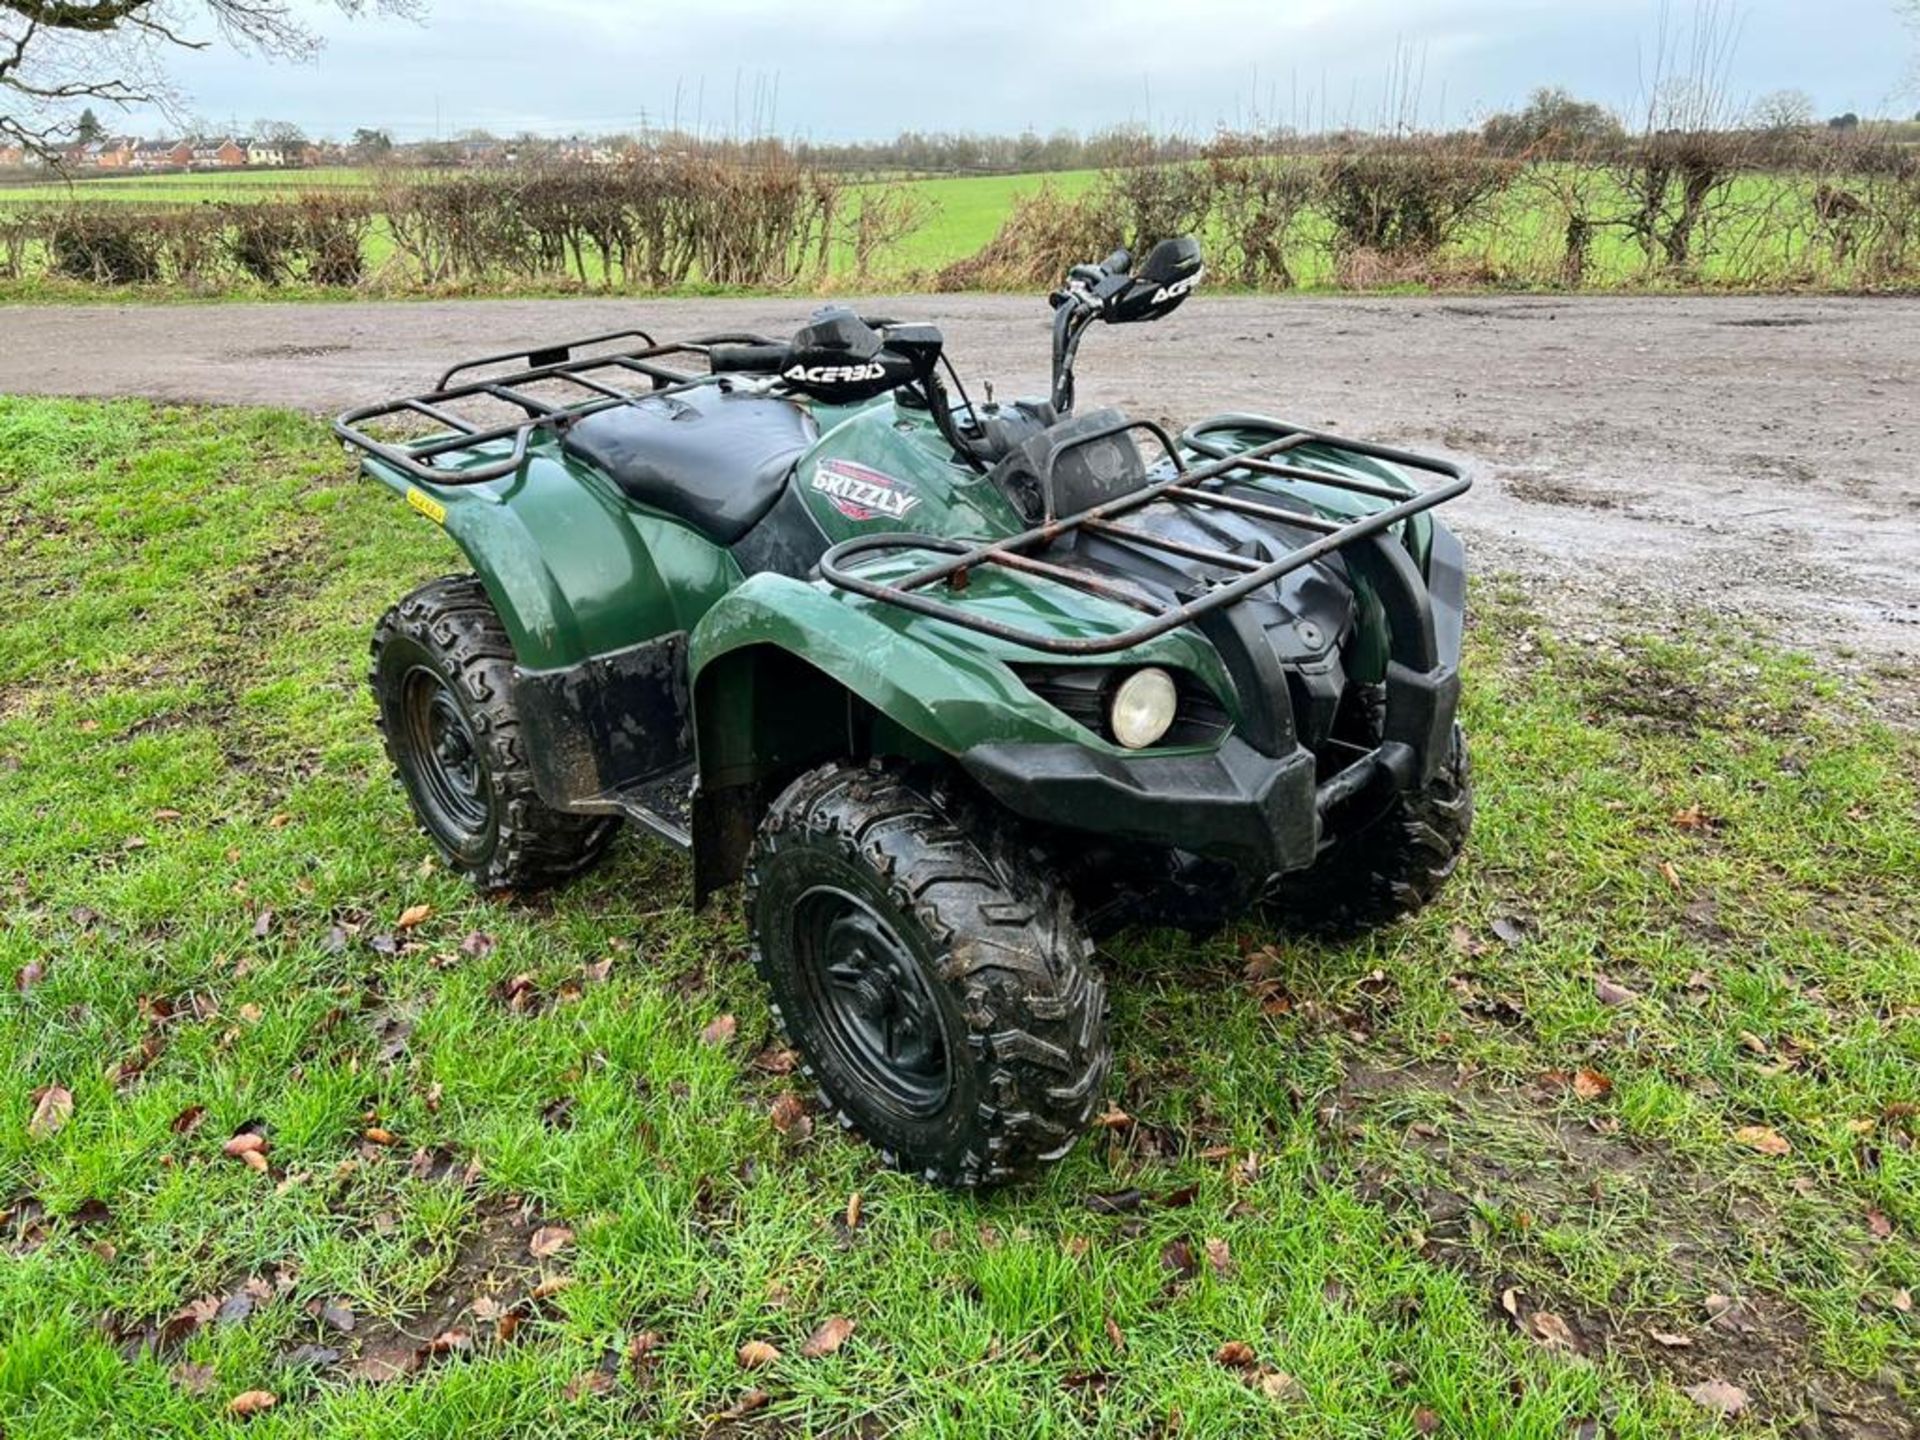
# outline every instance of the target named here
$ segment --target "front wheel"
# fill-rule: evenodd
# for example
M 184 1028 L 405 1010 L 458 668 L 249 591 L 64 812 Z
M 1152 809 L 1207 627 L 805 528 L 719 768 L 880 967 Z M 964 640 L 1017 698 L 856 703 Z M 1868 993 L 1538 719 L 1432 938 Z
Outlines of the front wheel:
M 879 1147 L 889 1163 L 939 1184 L 967 1188 L 1015 1180 L 1066 1154 L 1101 1104 L 1110 1063 L 1105 988 L 1061 886 L 1015 846 L 991 814 L 971 814 L 955 797 L 897 771 L 840 764 L 817 769 L 794 782 L 770 808 L 747 870 L 747 901 L 755 965 L 771 990 L 776 1017 L 833 1112 Z
M 1472 770 L 1463 730 L 1455 725 L 1447 755 L 1430 784 L 1399 796 L 1374 821 L 1340 838 L 1308 870 L 1284 877 L 1264 907 L 1277 923 L 1337 930 L 1356 929 L 1384 924 L 1420 910 L 1436 898 L 1457 869 L 1473 820 Z

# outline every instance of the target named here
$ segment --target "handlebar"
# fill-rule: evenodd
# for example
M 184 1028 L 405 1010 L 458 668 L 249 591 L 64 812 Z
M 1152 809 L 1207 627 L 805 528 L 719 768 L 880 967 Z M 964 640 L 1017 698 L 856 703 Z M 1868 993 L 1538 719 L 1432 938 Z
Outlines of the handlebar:
M 716 345 L 708 353 L 711 373 L 751 373 L 778 374 L 786 367 L 791 351 L 790 346 L 783 344 L 751 344 L 747 345 Z

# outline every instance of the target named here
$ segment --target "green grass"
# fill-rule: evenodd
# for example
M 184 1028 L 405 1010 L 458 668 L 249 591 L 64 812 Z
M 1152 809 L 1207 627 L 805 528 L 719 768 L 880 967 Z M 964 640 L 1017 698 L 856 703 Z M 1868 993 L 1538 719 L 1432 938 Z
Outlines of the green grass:
M 68 200 L 188 204 L 226 200 L 241 201 L 317 189 L 369 189 L 377 181 L 377 172 L 365 168 L 338 166 L 301 169 L 87 176 L 81 173 L 65 180 L 0 185 L 0 201 L 60 202 Z
M 1920 1332 L 1899 1296 L 1920 1287 L 1919 745 L 1803 663 L 1718 634 L 1572 647 L 1498 582 L 1479 583 L 1466 706 L 1479 772 L 1480 822 L 1460 880 L 1426 916 L 1356 943 L 1327 946 L 1246 929 L 1204 943 L 1148 934 L 1111 946 L 1120 1107 L 1129 1115 L 1033 1188 L 976 1199 L 927 1191 L 839 1133 L 778 1134 L 768 1112 L 784 1090 L 734 902 L 694 915 L 683 861 L 633 837 L 593 876 L 544 898 L 481 900 L 435 867 L 378 755 L 362 673 L 370 624 L 392 597 L 457 563 L 440 535 L 348 471 L 316 422 L 283 414 L 0 399 L 0 970 L 0 1110 L 0 1428 L 10 1439 L 218 1434 L 445 1437 L 717 1434 L 1515 1436 L 1560 1440 L 1589 1419 L 1624 1438 L 1718 1433 L 1681 1390 L 1724 1377 L 1754 1397 L 1742 1434 L 1791 1435 L 1811 1403 L 1912 1416 Z M 384 1384 L 351 1377 L 370 1354 L 402 1354 L 452 1327 L 472 1346 Z M 1502 1309 L 1564 1319 L 1584 1353 L 1550 1349 Z M 1236 1340 L 1279 1373 L 1271 1395 L 1213 1357 Z M 800 1342 L 831 1314 L 856 1323 L 838 1354 L 803 1360 Z M 271 1139 L 265 1175 L 221 1153 L 249 1125 Z M 65 1126 L 30 1135 L 38 1090 L 71 1090 Z M 785 1351 L 770 1369 L 743 1372 L 735 1352 L 752 1339 Z M 560 1224 L 576 1238 L 547 1259 L 529 1253 L 534 1231 Z M 227 1319 L 163 1324 L 199 1299 L 228 1302 Z M 499 1333 L 544 1274 L 571 1280 Z M 225 1406 L 259 1388 L 279 1403 L 244 1423 Z M 1735 1138 L 1757 1125 L 1792 1146 L 1768 1157 Z M 1133 1190 L 1140 1208 L 1101 1214 L 1087 1199 Z M 719 1418 L 758 1388 L 767 1407 L 737 1423 Z M 732 1043 L 701 1041 L 718 1014 L 739 1017 Z M 356 1317 L 344 1335 L 312 1313 L 330 1304 Z M 1602 1004 L 1600 976 L 1638 998 Z
M 890 262 L 906 270 L 936 269 L 975 253 L 989 243 L 1010 213 L 1015 201 L 1048 186 L 1064 197 L 1076 197 L 1090 188 L 1097 178 L 1097 171 L 1073 171 L 1045 174 L 927 179 L 913 182 L 914 188 L 930 207 L 927 221 L 902 243 Z

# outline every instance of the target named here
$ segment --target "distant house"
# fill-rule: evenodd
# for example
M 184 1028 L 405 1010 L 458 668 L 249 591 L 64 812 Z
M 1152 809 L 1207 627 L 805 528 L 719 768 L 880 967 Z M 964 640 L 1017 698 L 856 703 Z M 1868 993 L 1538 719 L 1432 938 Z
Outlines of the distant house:
M 0 144 L 0 169 L 21 168 L 25 162 L 25 153 L 23 148 L 16 145 Z
M 140 143 L 132 137 L 114 137 L 94 142 L 83 147 L 80 163 L 87 168 L 113 170 L 129 168 Z
M 139 170 L 155 170 L 187 167 L 192 161 L 193 147 L 185 141 L 168 141 L 154 140 L 140 142 L 134 151 L 131 161 L 132 168 Z
M 261 140 L 248 140 L 234 142 L 245 147 L 244 163 L 250 167 L 281 168 L 287 164 L 287 152 L 285 147 L 277 142 Z
M 229 137 L 217 142 L 203 140 L 195 143 L 191 155 L 191 163 L 194 168 L 240 168 L 247 164 L 248 152 L 245 143 Z
M 610 166 L 617 163 L 621 157 L 617 151 L 604 142 L 566 141 L 558 147 L 557 156 L 561 163 L 592 166 Z

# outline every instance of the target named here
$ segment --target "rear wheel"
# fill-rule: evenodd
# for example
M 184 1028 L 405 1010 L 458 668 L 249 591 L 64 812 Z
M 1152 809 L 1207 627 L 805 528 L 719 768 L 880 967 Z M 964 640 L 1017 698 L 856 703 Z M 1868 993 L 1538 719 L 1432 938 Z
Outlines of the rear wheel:
M 619 826 L 617 817 L 573 815 L 555 810 L 539 798 L 524 754 L 511 695 L 513 653 L 510 641 L 478 577 L 465 575 L 437 579 L 408 596 L 382 616 L 372 642 L 371 679 L 386 747 L 422 827 L 450 865 L 483 888 L 531 889 L 556 883 L 591 865 L 605 852 Z
M 1419 911 L 1439 895 L 1455 870 L 1471 829 L 1473 810 L 1471 766 L 1463 730 L 1455 725 L 1447 755 L 1434 779 L 1425 787 L 1404 793 L 1372 822 L 1340 838 L 1309 870 L 1284 877 L 1265 906 L 1281 924 L 1336 929 L 1373 927 Z
M 1061 886 L 1011 841 L 992 815 L 969 812 L 954 796 L 895 771 L 842 764 L 811 771 L 779 796 L 762 826 L 747 873 L 747 910 L 754 938 L 754 963 L 771 990 L 777 1019 L 833 1113 L 880 1148 L 889 1163 L 939 1184 L 969 1188 L 1017 1179 L 1066 1154 L 1100 1105 L 1110 1064 L 1105 988 Z

